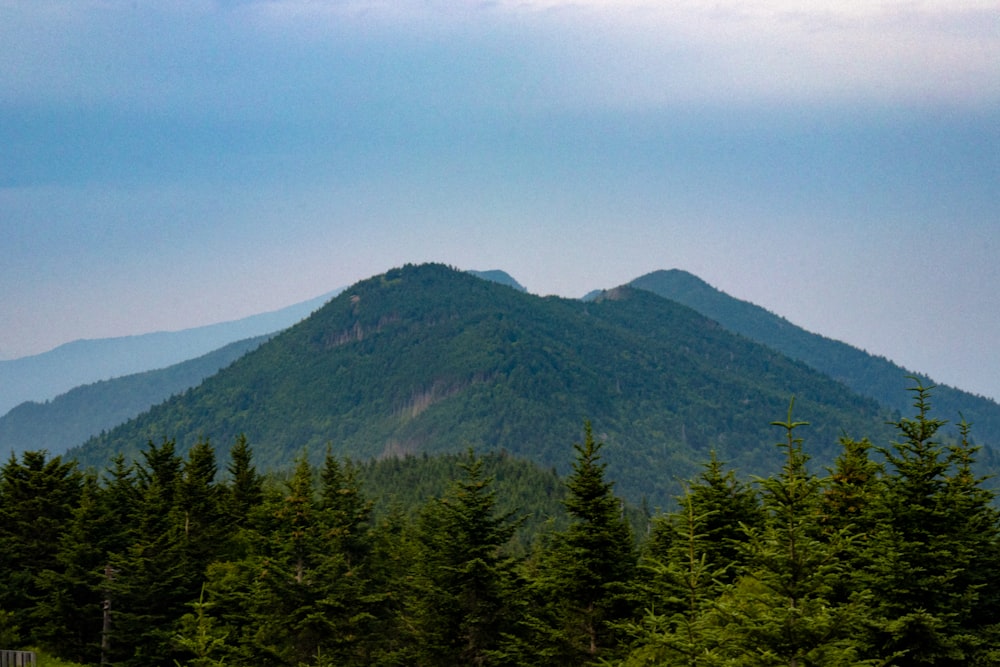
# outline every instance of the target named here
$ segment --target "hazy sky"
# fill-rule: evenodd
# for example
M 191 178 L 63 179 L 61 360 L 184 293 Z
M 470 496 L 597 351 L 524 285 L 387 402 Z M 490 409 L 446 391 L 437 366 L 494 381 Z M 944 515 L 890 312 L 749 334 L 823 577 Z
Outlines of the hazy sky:
M 663 268 L 687 269 L 734 296 L 753 301 L 813 331 L 838 338 L 965 389 L 1000 399 L 1000 8 L 995 0 L 880 2 L 854 0 L 694 1 L 228 0 L 0 0 L 0 355 L 34 354 L 73 339 L 185 328 L 280 308 L 408 262 L 441 261 L 466 269 L 504 268 L 534 293 L 576 296 Z

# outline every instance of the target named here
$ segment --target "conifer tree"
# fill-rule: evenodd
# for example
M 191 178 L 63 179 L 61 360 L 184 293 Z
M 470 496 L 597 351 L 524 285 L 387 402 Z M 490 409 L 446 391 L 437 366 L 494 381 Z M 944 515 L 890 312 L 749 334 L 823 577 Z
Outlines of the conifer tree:
M 249 523 L 251 514 L 263 501 L 264 496 L 263 487 L 263 479 L 258 473 L 253 463 L 253 452 L 245 436 L 241 434 L 237 439 L 230 451 L 230 462 L 227 468 L 230 477 L 226 507 L 229 518 L 239 528 L 246 527 Z
M 636 558 L 630 526 L 624 516 L 623 503 L 613 495 L 613 483 L 605 480 L 605 466 L 599 453 L 604 444 L 594 440 L 591 425 L 587 422 L 584 429 L 584 443 L 574 445 L 577 457 L 567 483 L 566 507 L 572 521 L 566 530 L 554 535 L 539 564 L 535 589 L 543 602 L 535 627 L 540 634 L 537 652 L 540 662 L 556 665 L 585 665 L 616 657 L 623 634 L 620 624 L 631 617 L 634 605 L 630 590 L 636 567 Z
M 110 602 L 110 628 L 106 649 L 108 660 L 131 667 L 167 665 L 172 663 L 172 623 L 182 615 L 191 595 L 191 579 L 187 572 L 186 561 L 181 552 L 179 539 L 180 531 L 175 529 L 178 515 L 175 505 L 179 481 L 183 470 L 183 461 L 175 452 L 175 442 L 165 439 L 160 445 L 150 442 L 142 453 L 146 464 L 135 467 L 138 499 L 130 542 L 125 550 L 110 555 L 106 586 L 107 598 Z
M 83 479 L 74 462 L 64 462 L 59 456 L 49 459 L 45 451 L 26 451 L 19 461 L 13 454 L 0 471 L 0 610 L 13 614 L 8 625 L 20 627 L 21 640 L 28 643 L 36 643 L 43 638 L 38 636 L 37 625 L 32 619 L 35 603 L 45 595 L 39 576 L 44 571 L 59 573 L 63 569 L 58 557 L 59 547 L 80 497 Z
M 93 474 L 84 477 L 81 496 L 59 544 L 57 556 L 58 568 L 42 570 L 39 574 L 41 594 L 33 609 L 31 625 L 35 628 L 39 643 L 55 655 L 80 663 L 96 663 L 100 661 L 100 651 L 102 619 L 102 589 L 107 554 L 102 536 L 107 517 L 102 500 L 103 492 Z
M 512 664 L 504 639 L 515 630 L 518 593 L 513 558 L 504 552 L 518 525 L 513 512 L 497 514 L 493 479 L 483 474 L 483 461 L 470 451 L 467 460 L 459 465 L 465 475 L 454 483 L 443 497 L 430 501 L 421 514 L 418 531 L 419 557 L 415 571 L 416 580 L 412 598 L 411 613 L 416 626 L 415 663 L 428 666 L 460 665 L 479 666 Z
M 700 512 L 692 491 L 687 490 L 680 500 L 680 509 L 658 520 L 658 532 L 668 534 L 660 541 L 666 548 L 654 554 L 647 554 L 640 562 L 640 578 L 645 581 L 647 606 L 640 622 L 627 624 L 636 644 L 624 663 L 626 667 L 665 664 L 692 667 L 717 664 L 720 659 L 719 646 L 722 637 L 713 613 L 715 600 L 725 586 L 722 581 L 730 567 L 710 560 L 709 555 L 715 545 L 708 533 L 712 511 Z
M 792 421 L 792 402 L 786 421 L 772 423 L 785 431 L 786 440 L 778 445 L 785 450 L 786 460 L 780 473 L 760 482 L 765 521 L 762 529 L 747 528 L 748 570 L 719 601 L 719 621 L 726 633 L 726 649 L 735 665 L 767 665 L 844 667 L 862 664 L 852 638 L 861 621 L 860 608 L 851 602 L 838 604 L 832 599 L 833 585 L 844 573 L 840 555 L 846 547 L 846 535 L 821 533 L 821 482 L 806 469 L 807 456 L 802 449 L 802 439 L 795 437 L 795 430 L 808 423 Z
M 997 621 L 996 597 L 988 583 L 994 582 L 998 521 L 992 493 L 986 491 L 972 471 L 975 449 L 968 440 L 968 425 L 962 425 L 959 445 L 945 446 L 938 438 L 938 431 L 946 422 L 931 416 L 930 388 L 917 383 L 913 388 L 916 416 L 894 422 L 902 439 L 881 451 L 889 465 L 878 503 L 872 508 L 879 523 L 866 554 L 868 563 L 863 580 L 874 594 L 877 625 L 872 635 L 872 655 L 885 658 L 898 655 L 908 665 L 951 665 L 988 664 L 993 642 L 983 639 L 991 635 Z
M 257 651 L 256 655 L 262 665 L 272 664 L 308 662 L 316 653 L 321 641 L 322 619 L 316 615 L 315 571 L 322 553 L 322 544 L 312 467 L 303 454 L 298 460 L 292 477 L 283 496 L 272 509 L 270 523 L 263 527 L 256 564 L 259 569 L 254 581 L 253 604 L 254 621 L 257 627 L 254 639 Z
M 690 486 L 691 512 L 701 517 L 699 524 L 704 537 L 700 544 L 710 568 L 717 573 L 720 581 L 730 583 L 736 579 L 745 565 L 744 558 L 746 550 L 743 546 L 747 539 L 746 527 L 757 529 L 762 528 L 764 517 L 755 488 L 736 479 L 734 470 L 726 470 L 713 451 L 705 468 Z

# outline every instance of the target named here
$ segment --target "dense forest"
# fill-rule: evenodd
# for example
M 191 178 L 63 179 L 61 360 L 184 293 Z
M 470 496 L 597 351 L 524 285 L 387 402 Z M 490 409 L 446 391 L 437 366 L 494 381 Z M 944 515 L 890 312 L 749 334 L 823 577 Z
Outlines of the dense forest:
M 221 472 L 211 443 L 201 441 L 180 456 L 171 440 L 149 443 L 134 463 L 120 456 L 101 475 L 81 470 L 75 462 L 33 451 L 7 460 L 0 479 L 0 648 L 36 646 L 75 663 L 130 666 L 521 665 L 994 665 L 1000 663 L 1000 522 L 993 495 L 972 472 L 977 449 L 964 422 L 957 440 L 939 436 L 944 422 L 931 411 L 929 388 L 914 387 L 914 415 L 894 422 L 895 437 L 880 444 L 844 437 L 835 463 L 821 474 L 808 464 L 808 425 L 792 410 L 771 425 L 784 464 L 769 477 L 747 479 L 712 455 L 666 514 L 628 511 L 607 474 L 607 453 L 587 424 L 580 442 L 564 449 L 573 466 L 565 478 L 504 454 L 427 457 L 356 464 L 330 453 L 316 466 L 304 455 L 283 475 L 261 475 L 246 438 L 236 438 Z
M 327 442 L 338 457 L 359 460 L 399 455 L 460 453 L 471 445 L 481 452 L 504 450 L 566 475 L 570 462 L 564 443 L 573 440 L 585 418 L 593 421 L 597 438 L 604 442 L 609 474 L 621 483 L 620 494 L 638 505 L 645 496 L 653 507 L 665 507 L 679 491 L 678 481 L 695 475 L 711 450 L 745 474 L 766 474 L 781 464 L 768 423 L 784 411 L 792 393 L 810 418 L 812 453 L 824 466 L 835 460 L 838 437 L 844 433 L 885 441 L 892 433 L 886 425 L 895 415 L 823 374 L 726 329 L 689 308 L 640 289 L 615 288 L 592 302 L 535 296 L 443 266 L 407 265 L 353 285 L 305 320 L 278 335 L 199 385 L 66 453 L 83 465 L 104 466 L 117 452 L 140 462 L 143 444 L 171 439 L 182 457 L 201 439 L 230 444 L 242 433 L 254 446 L 257 464 L 265 473 L 285 467 L 305 448 L 313 465 L 320 467 Z
M 883 406 L 904 415 L 909 408 L 909 398 L 900 377 L 916 377 L 926 385 L 934 384 L 930 378 L 896 364 L 884 357 L 871 354 L 840 341 L 807 331 L 757 305 L 737 299 L 712 287 L 694 275 L 677 269 L 650 273 L 631 281 L 629 285 L 650 291 L 660 296 L 683 304 L 716 321 L 729 330 L 765 345 L 807 365 L 843 383 L 859 394 L 874 399 Z M 979 441 L 988 445 L 1000 445 L 1000 406 L 995 401 L 951 387 L 938 384 L 935 388 L 935 404 L 943 413 L 952 414 L 960 411 L 971 422 L 975 423 Z M 957 434 L 957 424 L 947 424 L 945 430 L 950 434 Z M 983 454 L 991 454 L 987 448 Z

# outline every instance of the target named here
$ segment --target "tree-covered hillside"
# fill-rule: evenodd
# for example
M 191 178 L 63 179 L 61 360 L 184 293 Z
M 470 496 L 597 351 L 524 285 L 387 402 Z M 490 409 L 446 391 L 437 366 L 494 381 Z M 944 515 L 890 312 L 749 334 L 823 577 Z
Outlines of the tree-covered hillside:
M 44 403 L 29 401 L 14 408 L 0 419 L 0 458 L 5 459 L 11 454 L 29 450 L 46 450 L 52 455 L 60 454 L 92 437 L 121 424 L 169 398 L 198 384 L 266 340 L 266 335 L 232 343 L 200 357 L 164 368 L 83 385 Z
M 903 415 L 909 408 L 909 397 L 905 389 L 908 377 L 916 377 L 927 386 L 933 383 L 927 376 L 903 368 L 883 357 L 873 355 L 842 342 L 809 332 L 758 306 L 732 297 L 712 287 L 694 275 L 678 270 L 653 272 L 635 279 L 630 284 L 686 305 L 715 320 L 728 329 L 773 348 L 790 357 L 799 360 L 845 384 L 859 394 L 873 398 L 890 410 Z M 1000 444 L 1000 406 L 995 401 L 947 386 L 936 386 L 935 400 L 942 413 L 951 416 L 946 431 L 956 434 L 958 413 L 975 426 L 977 440 L 996 449 Z
M 607 445 L 613 472 L 627 497 L 666 503 L 664 480 L 676 481 L 690 475 L 712 450 L 747 472 L 764 474 L 778 463 L 766 425 L 793 396 L 813 424 L 818 460 L 832 463 L 837 438 L 844 432 L 884 434 L 886 417 L 876 405 L 810 368 L 728 331 L 691 309 L 641 290 L 621 288 L 594 302 L 537 297 L 439 265 L 406 266 L 352 286 L 306 320 L 279 335 L 199 386 L 70 452 L 86 465 L 103 466 L 119 451 L 133 457 L 148 440 L 175 439 L 181 453 L 203 438 L 224 443 L 243 433 L 256 444 L 260 463 L 267 468 L 285 467 L 303 448 L 317 461 L 329 442 L 336 454 L 359 460 L 419 453 L 502 450 L 566 471 L 559 443 L 587 418 Z
M 938 438 L 942 422 L 931 408 L 932 394 L 918 384 L 910 416 L 898 419 L 887 442 L 843 437 L 830 473 L 819 475 L 810 458 L 812 429 L 792 402 L 769 427 L 781 465 L 774 473 L 749 483 L 719 458 L 709 457 L 686 482 L 674 510 L 631 522 L 610 472 L 615 456 L 584 423 L 580 439 L 559 443 L 569 471 L 563 478 L 505 454 L 463 454 L 355 464 L 326 452 L 317 465 L 301 455 L 282 474 L 260 475 L 249 442 L 237 438 L 221 475 L 214 448 L 202 440 L 180 456 L 171 441 L 146 445 L 133 465 L 120 457 L 100 475 L 81 472 L 76 464 L 32 450 L 0 467 L 0 643 L 9 648 L 37 647 L 75 663 L 121 667 L 453 667 L 545 667 L 652 666 L 988 667 L 1000 662 L 1000 518 L 992 494 L 971 471 L 978 454 L 965 426 L 954 443 Z

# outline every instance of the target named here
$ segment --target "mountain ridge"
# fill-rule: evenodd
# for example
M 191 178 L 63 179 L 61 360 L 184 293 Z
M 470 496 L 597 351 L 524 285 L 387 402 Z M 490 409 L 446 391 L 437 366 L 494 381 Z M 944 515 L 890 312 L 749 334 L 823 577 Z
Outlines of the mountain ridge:
M 79 386 L 44 403 L 26 401 L 16 406 L 0 418 L 0 460 L 29 449 L 46 450 L 52 456 L 59 455 L 97 434 L 115 427 L 174 395 L 194 386 L 266 340 L 269 336 L 265 335 L 229 344 L 199 357 L 166 367 Z
M 85 464 L 101 466 L 120 450 L 132 455 L 149 440 L 175 439 L 180 453 L 202 438 L 222 445 L 243 433 L 249 438 L 263 467 L 285 465 L 302 453 L 318 457 L 328 443 L 337 454 L 363 459 L 419 453 L 445 453 L 473 446 L 486 451 L 502 450 L 565 470 L 584 420 L 592 419 L 596 434 L 606 441 L 609 467 L 626 481 L 633 499 L 646 494 L 661 502 L 708 457 L 711 449 L 749 474 L 779 464 L 771 421 L 785 416 L 790 398 L 811 423 L 819 462 L 832 460 L 841 433 L 884 437 L 886 416 L 879 406 L 803 364 L 731 332 L 688 307 L 641 289 L 622 287 L 591 302 L 527 294 L 439 265 L 408 265 L 355 284 L 300 323 L 284 331 L 198 386 L 70 452 Z
M 806 330 L 758 305 L 735 298 L 713 287 L 697 276 L 679 269 L 653 271 L 629 282 L 632 286 L 645 289 L 688 306 L 720 323 L 729 330 L 752 339 L 801 361 L 843 383 L 858 393 L 873 398 L 888 409 L 904 415 L 911 412 L 912 397 L 906 389 L 908 378 L 915 378 L 926 386 L 934 385 L 933 404 L 936 411 L 947 415 L 950 422 L 945 431 L 955 434 L 960 413 L 973 427 L 973 437 L 994 447 L 1000 446 L 1000 405 L 988 398 L 946 385 L 935 383 L 928 375 L 906 369 L 883 356 L 872 354 L 843 342 Z
M 76 387 L 99 381 L 166 367 L 198 357 L 237 341 L 273 333 L 299 321 L 340 291 L 335 291 L 280 309 L 235 320 L 175 331 L 166 331 L 99 339 L 80 339 L 66 343 L 46 352 L 0 362 L 0 416 L 25 401 L 39 402 L 49 400 Z

